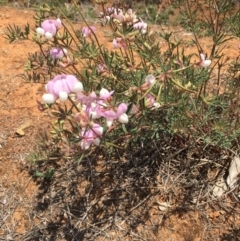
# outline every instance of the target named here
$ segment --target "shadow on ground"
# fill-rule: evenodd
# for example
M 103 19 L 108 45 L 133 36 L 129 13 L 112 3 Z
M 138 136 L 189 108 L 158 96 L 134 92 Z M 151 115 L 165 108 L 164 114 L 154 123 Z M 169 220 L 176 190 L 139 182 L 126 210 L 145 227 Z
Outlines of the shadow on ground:
M 126 240 L 130 237 L 134 240 L 164 240 L 163 227 L 172 225 L 171 216 L 177 217 L 176 224 L 190 211 L 200 211 L 200 218 L 207 219 L 206 223 L 210 224 L 207 208 L 211 206 L 213 210 L 225 210 L 224 218 L 219 222 L 226 223 L 228 219 L 228 224 L 224 228 L 231 228 L 222 235 L 221 240 L 236 240 L 239 229 L 232 229 L 233 222 L 229 222 L 229 216 L 233 216 L 233 205 L 235 214 L 239 214 L 236 195 L 217 200 L 212 197 L 211 191 L 217 177 L 223 174 L 229 160 L 223 157 L 221 151 L 212 147 L 206 148 L 203 152 L 200 146 L 176 136 L 170 139 L 165 137 L 150 143 L 146 147 L 133 148 L 128 153 L 119 151 L 114 157 L 109 158 L 108 154 L 101 149 L 95 150 L 94 155 L 89 155 L 78 163 L 76 158 L 64 158 L 56 154 L 56 150 L 50 151 L 47 159 L 38 160 L 31 168 L 31 174 L 45 173 L 45 177 L 36 178 L 39 188 L 33 212 L 35 216 L 39 217 L 40 222 L 24 235 L 21 240 L 99 240 Z M 182 235 L 192 240 L 202 235 L 203 224 L 191 222 L 185 228 L 181 227 Z M 202 240 L 208 240 L 207 231 Z M 54 169 L 54 177 L 48 176 Z M 216 240 L 212 235 L 212 240 Z

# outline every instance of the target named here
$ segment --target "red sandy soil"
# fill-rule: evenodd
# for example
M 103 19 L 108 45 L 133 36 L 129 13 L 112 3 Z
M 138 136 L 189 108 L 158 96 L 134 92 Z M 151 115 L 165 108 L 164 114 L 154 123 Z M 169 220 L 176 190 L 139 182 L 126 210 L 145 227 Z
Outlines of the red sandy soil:
M 27 157 L 34 147 L 38 130 L 49 125 L 47 123 L 48 118 L 41 112 L 37 108 L 36 100 L 41 100 L 41 97 L 44 92 L 44 84 L 26 83 L 20 76 L 23 72 L 25 63 L 27 59 L 27 54 L 38 50 L 37 46 L 30 40 L 21 41 L 17 40 L 10 44 L 3 36 L 8 24 L 16 24 L 22 27 L 28 22 L 33 30 L 34 26 L 33 11 L 29 9 L 19 9 L 7 7 L 0 7 L 0 84 L 1 88 L 0 93 L 0 196 L 0 207 L 2 210 L 3 217 L 0 217 L 0 237 L 4 238 L 9 237 L 9 240 L 18 240 L 18 238 L 11 239 L 12 232 L 23 234 L 32 228 L 37 223 L 39 218 L 32 210 L 34 196 L 37 191 L 37 186 L 25 169 L 29 165 Z M 185 240 L 191 241 L 210 240 L 219 240 L 220 235 L 226 231 L 223 227 L 224 225 L 221 211 L 213 212 L 210 208 L 208 214 L 208 219 L 215 220 L 216 226 L 208 226 L 207 222 L 201 216 L 198 212 L 190 211 L 179 214 L 171 214 L 171 216 L 164 216 L 157 206 L 152 210 L 152 219 L 158 227 L 156 232 L 149 236 L 147 240 L 174 240 L 178 241 Z M 238 40 L 232 40 L 228 47 L 236 50 L 229 54 L 231 58 L 238 54 Z M 201 38 L 202 46 L 206 53 L 209 45 L 209 38 Z M 23 130 L 25 134 L 21 136 L 15 132 L 25 124 L 29 126 Z M 184 35 L 184 31 L 177 29 L 178 34 L 190 40 L 192 36 Z M 111 240 L 116 240 L 113 233 Z M 192 51 L 191 46 L 186 51 Z M 163 201 L 155 199 L 156 203 Z M 167 218 L 163 225 L 163 219 Z M 144 224 L 141 231 L 144 232 Z

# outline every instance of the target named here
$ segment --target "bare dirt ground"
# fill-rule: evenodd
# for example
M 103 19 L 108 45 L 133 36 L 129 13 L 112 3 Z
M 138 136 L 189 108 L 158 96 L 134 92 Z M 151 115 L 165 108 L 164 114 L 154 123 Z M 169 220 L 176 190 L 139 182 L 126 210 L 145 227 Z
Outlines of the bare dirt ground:
M 0 7 L 0 14 L 0 114 L 0 234 L 0 240 L 93 240 L 92 236 L 86 239 L 79 237 L 75 239 L 71 236 L 61 236 L 48 229 L 49 239 L 43 238 L 40 234 L 36 238 L 35 229 L 41 230 L 46 229 L 48 221 L 54 219 L 54 210 L 47 214 L 39 210 L 36 204 L 39 190 L 38 184 L 28 172 L 29 161 L 27 158 L 29 154 L 35 146 L 38 131 L 49 126 L 47 116 L 38 110 L 36 100 L 41 100 L 41 96 L 44 92 L 44 85 L 40 84 L 26 83 L 20 76 L 23 72 L 28 53 L 32 53 L 37 50 L 37 46 L 29 40 L 21 41 L 17 40 L 11 44 L 3 37 L 4 32 L 9 24 L 16 24 L 23 27 L 28 21 L 33 29 L 34 23 L 33 18 L 34 12 L 28 9 L 18 9 L 7 7 Z M 95 240 L 126 240 L 192 241 L 209 240 L 213 241 L 218 240 L 226 241 L 240 240 L 240 233 L 239 229 L 240 221 L 240 216 L 234 214 L 226 216 L 226 210 L 219 208 L 215 210 L 213 204 L 205 205 L 204 210 L 185 210 L 184 205 L 180 208 L 176 209 L 169 207 L 172 211 L 167 210 L 166 203 L 171 201 L 171 197 L 166 197 L 163 201 L 163 195 L 156 195 L 147 199 L 147 206 L 143 207 L 149 209 L 149 216 L 144 220 L 147 220 L 136 227 L 132 226 L 132 230 L 124 235 L 118 230 L 123 230 L 127 224 L 123 222 L 117 224 L 120 229 L 106 233 L 102 230 L 104 238 L 96 238 Z M 231 53 L 232 58 L 238 55 L 238 40 L 232 40 L 229 44 L 229 48 L 234 45 L 236 50 Z M 203 38 L 201 41 L 207 52 L 209 38 Z M 61 225 L 66 225 L 68 217 L 59 221 Z M 192 38 L 182 32 L 179 32 L 187 39 Z M 132 213 L 138 206 L 137 202 L 133 206 Z M 23 135 L 18 135 L 19 130 L 25 131 Z M 186 50 L 191 52 L 191 46 Z M 229 200 L 229 208 L 232 204 Z

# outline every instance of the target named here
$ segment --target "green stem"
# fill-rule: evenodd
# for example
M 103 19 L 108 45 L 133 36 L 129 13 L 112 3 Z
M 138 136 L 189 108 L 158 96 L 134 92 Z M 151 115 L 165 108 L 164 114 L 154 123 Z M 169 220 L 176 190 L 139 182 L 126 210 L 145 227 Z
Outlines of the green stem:
M 189 2 L 189 0 L 186 0 L 187 4 L 187 6 L 188 14 L 190 18 L 190 22 L 191 26 L 194 36 L 194 38 L 196 42 L 199 53 L 199 54 L 203 52 L 203 51 L 198 40 L 195 30 L 194 26 L 194 22 L 192 14 L 191 9 Z
M 74 33 L 75 33 L 75 31 L 72 25 L 72 24 L 62 11 L 59 7 L 58 10 L 64 17 L 67 21 Z M 70 35 L 74 42 L 75 42 L 76 46 L 78 46 L 78 44 L 74 37 L 73 36 L 70 32 L 69 30 L 68 32 L 68 30 L 64 24 L 65 23 L 62 23 L 63 27 L 67 30 L 68 34 Z
M 101 46 L 95 33 L 85 19 L 81 11 L 76 3 L 74 1 L 74 5 L 78 11 L 82 18 L 84 22 L 92 33 L 95 39 L 100 51 L 103 58 L 104 58 L 104 54 L 102 50 Z
M 81 111 L 79 109 L 72 99 L 68 96 L 68 98 L 72 104 L 75 109 L 79 112 Z

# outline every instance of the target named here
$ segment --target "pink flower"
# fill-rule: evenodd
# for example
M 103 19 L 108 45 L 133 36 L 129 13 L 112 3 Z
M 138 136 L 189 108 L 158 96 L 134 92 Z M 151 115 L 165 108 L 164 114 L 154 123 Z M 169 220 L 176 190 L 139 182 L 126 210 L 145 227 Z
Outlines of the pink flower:
M 144 83 L 140 86 L 139 91 L 145 91 L 147 90 L 155 83 L 156 79 L 153 75 L 149 74 L 151 75 L 147 75 L 145 78 L 145 83 Z
M 98 113 L 98 109 L 100 109 L 101 108 L 100 103 L 96 102 L 93 102 L 87 106 L 86 111 L 88 114 L 89 118 L 94 119 L 92 120 L 100 118 L 102 116 Z
M 205 56 L 202 52 L 200 55 L 201 60 L 200 65 L 200 66 L 205 67 L 205 68 L 210 66 L 211 62 L 211 60 L 207 60 L 206 61 Z
M 58 19 L 56 20 L 46 20 L 43 22 L 42 23 L 40 28 L 39 26 L 36 30 L 39 35 L 44 36 L 48 39 L 50 39 L 54 36 L 56 35 L 58 29 L 62 26 L 61 21 L 62 20 Z
M 145 23 L 140 17 L 140 20 L 133 25 L 133 29 L 137 30 L 141 30 L 141 33 L 144 34 L 147 32 L 147 23 Z
M 137 22 L 137 17 L 135 13 L 132 9 L 128 9 L 126 14 L 124 16 L 124 21 L 127 22 L 133 23 Z
M 116 48 L 120 48 L 121 46 L 118 42 L 116 38 L 114 38 L 113 41 L 113 47 Z
M 115 118 L 117 118 L 122 114 L 127 111 L 127 105 L 125 103 L 121 103 L 116 110 L 112 108 L 101 109 L 101 115 L 107 118 L 117 119 Z
M 107 7 L 105 11 L 106 15 L 110 16 L 111 15 L 115 13 L 116 9 L 117 8 L 111 7 Z
M 50 50 L 50 54 L 53 59 L 61 59 L 66 53 L 67 55 L 67 51 L 66 49 L 58 48 L 53 48 Z
M 102 108 L 97 109 L 97 113 L 101 116 L 105 117 L 106 118 L 107 126 L 110 127 L 115 119 L 119 119 L 117 120 L 121 123 L 127 123 L 128 121 L 128 117 L 125 112 L 126 112 L 128 108 L 126 104 L 125 103 L 121 103 L 117 108 L 111 108 L 105 107 L 103 104 Z
M 84 105 L 82 101 L 81 103 L 82 105 L 82 109 L 86 114 L 89 118 L 90 119 L 92 120 L 100 118 L 101 116 L 98 111 L 101 107 L 101 106 L 100 102 L 95 99 L 91 101 L 91 99 L 85 99 L 86 103 L 85 101 Z
M 102 100 L 110 100 L 112 95 L 114 92 L 115 91 L 110 91 L 110 93 L 107 89 L 103 88 L 100 90 L 99 97 L 99 99 Z
M 96 30 L 97 29 L 93 26 L 89 26 L 91 27 L 84 27 L 82 28 L 82 32 L 84 39 L 86 37 L 90 37 L 93 31 L 94 33 Z
M 74 64 L 74 59 L 69 57 L 67 54 L 67 49 L 65 52 L 64 50 L 66 57 L 67 58 L 63 61 L 59 61 L 58 64 L 60 66 L 64 68 L 65 68 L 73 64 Z
M 98 124 L 94 123 L 91 128 L 82 128 L 81 135 L 82 139 L 80 145 L 83 150 L 88 150 L 91 145 L 92 144 L 96 144 L 94 145 L 99 146 L 103 132 L 103 127 L 102 127 Z
M 145 106 L 148 108 L 150 108 L 154 106 L 155 101 L 155 97 L 151 94 L 147 94 L 145 100 Z
M 47 93 L 42 96 L 44 102 L 50 104 L 54 103 L 57 98 L 60 98 L 60 100 L 64 101 L 68 98 L 68 94 L 71 92 L 79 93 L 79 92 L 83 91 L 83 87 L 82 83 L 78 81 L 76 77 L 72 75 L 68 75 L 62 74 L 63 75 L 58 75 L 48 82 L 45 87 L 46 87 L 46 89 Z
M 141 30 L 142 29 L 146 29 L 147 28 L 147 24 L 141 19 L 133 25 L 133 28 L 136 29 Z
M 124 18 L 123 11 L 120 9 L 118 9 L 114 8 L 114 12 L 113 15 L 112 13 L 110 17 L 115 19 L 119 21 L 121 24 L 124 20 Z
M 115 48 L 119 48 L 124 47 L 122 48 L 127 48 L 126 41 L 125 43 L 124 39 L 120 38 L 114 38 L 113 41 L 113 47 Z
M 77 96 L 79 102 L 84 105 L 88 105 L 88 104 L 96 101 L 97 97 L 96 93 L 94 91 L 92 92 L 88 95 L 86 95 L 83 93 L 79 93 Z
M 98 64 L 97 69 L 98 73 L 103 73 L 105 69 L 104 65 L 100 64 Z
M 145 83 L 149 86 L 151 86 L 155 81 L 155 77 L 154 76 L 150 74 L 151 75 L 147 75 L 145 78 Z

